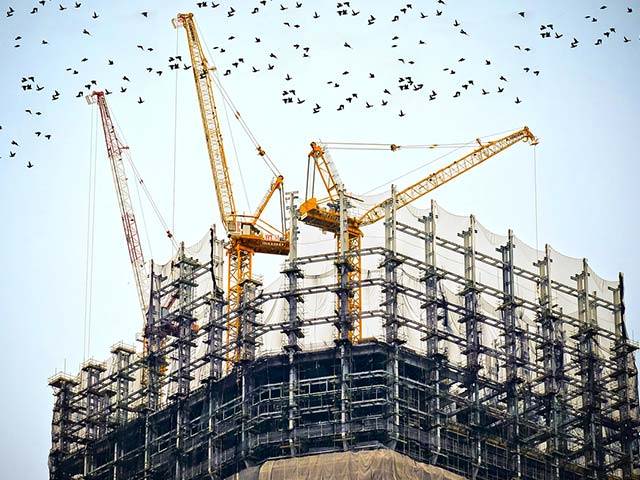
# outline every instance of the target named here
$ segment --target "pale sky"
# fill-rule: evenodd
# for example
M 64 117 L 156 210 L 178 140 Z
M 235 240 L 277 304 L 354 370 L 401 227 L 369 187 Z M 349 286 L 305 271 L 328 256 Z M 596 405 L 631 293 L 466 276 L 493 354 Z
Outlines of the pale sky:
M 285 189 L 303 191 L 307 149 L 311 140 L 413 144 L 464 142 L 528 125 L 541 140 L 537 149 L 538 245 L 548 243 L 565 255 L 587 258 L 596 273 L 611 280 L 624 271 L 628 329 L 640 336 L 640 256 L 636 245 L 639 166 L 635 141 L 640 103 L 640 2 L 623 2 L 565 1 L 422 1 L 401 13 L 407 2 L 351 0 L 348 15 L 338 16 L 335 2 L 303 0 L 301 9 L 293 2 L 219 1 L 221 6 L 198 9 L 193 1 L 81 1 L 81 6 L 20 0 L 2 1 L 3 13 L 13 7 L 13 16 L 0 16 L 0 92 L 0 206 L 2 264 L 7 267 L 0 283 L 0 353 L 4 385 L 0 403 L 0 478 L 46 478 L 52 399 L 46 378 L 65 367 L 74 375 L 85 353 L 85 284 L 91 157 L 96 160 L 90 356 L 106 359 L 110 345 L 120 340 L 132 343 L 141 326 L 137 299 L 102 136 L 92 135 L 96 111 L 75 95 L 93 80 L 113 92 L 107 99 L 131 150 L 132 158 L 176 237 L 189 245 L 200 239 L 210 224 L 219 222 L 191 71 L 169 71 L 168 58 L 178 53 L 189 64 L 184 31 L 174 31 L 170 20 L 179 11 L 193 11 L 224 86 L 259 141 L 285 176 Z M 523 240 L 535 247 L 536 233 L 533 149 L 522 143 L 435 192 L 433 197 L 449 212 L 474 215 L 486 228 L 503 235 L 510 227 Z M 334 152 L 333 157 L 349 190 L 362 194 L 432 160 L 444 151 L 414 150 L 398 152 Z M 255 207 L 271 177 L 240 129 L 232 122 L 233 140 L 221 109 L 237 202 L 243 210 Z M 149 205 L 144 201 L 138 217 L 147 257 L 163 262 L 172 251 Z M 400 187 L 444 164 L 440 161 L 396 182 Z M 409 77 L 421 90 L 399 90 L 399 79 Z M 265 279 L 276 276 L 273 262 L 263 262 Z M 292 105 L 283 103 L 283 90 L 296 90 Z M 427 206 L 430 196 L 417 202 Z M 50 100 L 56 89 L 61 98 Z

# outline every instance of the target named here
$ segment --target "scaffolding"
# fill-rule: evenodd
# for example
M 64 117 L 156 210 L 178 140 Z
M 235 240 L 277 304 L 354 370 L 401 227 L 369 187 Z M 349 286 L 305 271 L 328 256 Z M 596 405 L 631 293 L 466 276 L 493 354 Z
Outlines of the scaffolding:
M 363 274 L 359 286 L 349 277 L 350 259 L 335 250 L 334 239 L 298 224 L 296 196 L 289 196 L 291 250 L 278 279 L 268 284 L 256 277 L 248 280 L 238 309 L 227 311 L 223 290 L 223 243 L 212 230 L 194 249 L 182 248 L 169 264 L 153 266 L 149 314 L 145 331 L 146 353 L 118 343 L 107 362 L 86 361 L 77 377 L 59 373 L 49 381 L 55 393 L 50 458 L 50 479 L 222 479 L 270 460 L 324 453 L 386 448 L 472 479 L 640 479 L 638 384 L 634 353 L 639 347 L 626 334 L 623 277 L 609 283 L 596 275 L 585 260 L 566 258 L 547 246 L 540 252 L 519 241 L 510 230 L 506 236 L 492 234 L 471 217 L 451 215 L 433 202 L 428 210 L 409 208 L 397 212 L 392 201 L 387 203 L 384 225 L 366 230 L 360 255 Z M 362 298 L 363 341 L 353 344 L 349 334 L 354 322 L 347 304 L 357 289 Z M 222 341 L 227 325 L 237 319 L 241 327 L 236 346 Z M 237 347 L 248 353 L 232 363 L 229 350 Z

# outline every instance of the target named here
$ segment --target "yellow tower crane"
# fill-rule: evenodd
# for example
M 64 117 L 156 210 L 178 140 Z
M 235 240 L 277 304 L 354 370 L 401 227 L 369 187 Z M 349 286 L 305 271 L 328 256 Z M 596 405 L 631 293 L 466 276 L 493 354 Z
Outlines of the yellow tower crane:
M 239 214 L 236 207 L 214 95 L 214 68 L 210 67 L 200 40 L 192 13 L 178 14 L 173 23 L 176 28 L 182 26 L 186 32 L 201 116 L 221 218 L 229 237 L 227 271 L 228 312 L 236 311 L 241 305 L 246 282 L 252 280 L 253 257 L 255 253 L 287 255 L 290 247 L 288 236 L 284 223 L 284 197 L 283 176 L 279 174 L 255 139 L 248 130 L 238 112 L 234 112 L 236 117 L 240 121 L 252 140 L 259 155 L 263 157 L 274 173 L 274 178 L 269 187 L 266 194 L 254 213 L 249 215 Z M 226 359 L 234 364 L 244 359 L 244 351 L 238 346 L 241 330 L 240 316 L 236 316 L 234 320 L 228 322 L 226 339 L 230 354 Z M 279 193 L 281 225 L 279 229 L 262 220 L 261 216 L 275 193 Z
M 307 188 L 306 197 L 299 210 L 301 220 L 305 223 L 335 235 L 337 242 L 337 252 L 345 252 L 345 259 L 348 264 L 348 280 L 354 291 L 348 301 L 348 312 L 353 320 L 353 330 L 350 335 L 351 341 L 358 342 L 362 339 L 361 268 L 361 259 L 360 254 L 362 234 L 361 227 L 370 225 L 384 218 L 385 206 L 390 199 L 385 200 L 372 207 L 357 217 L 347 216 L 344 236 L 340 235 L 340 197 L 344 192 L 344 187 L 338 175 L 337 169 L 325 146 L 312 141 L 308 157 L 307 186 L 310 180 L 312 188 Z M 395 194 L 394 200 L 396 209 L 402 208 L 489 159 L 520 141 L 529 142 L 534 145 L 539 142 L 529 129 L 526 127 L 500 138 L 482 142 L 477 140 L 478 146 L 474 150 L 437 171 L 432 173 Z M 329 197 L 320 200 L 314 196 L 313 185 L 316 172 L 320 178 Z M 400 147 L 396 145 L 390 145 L 391 151 L 397 151 Z

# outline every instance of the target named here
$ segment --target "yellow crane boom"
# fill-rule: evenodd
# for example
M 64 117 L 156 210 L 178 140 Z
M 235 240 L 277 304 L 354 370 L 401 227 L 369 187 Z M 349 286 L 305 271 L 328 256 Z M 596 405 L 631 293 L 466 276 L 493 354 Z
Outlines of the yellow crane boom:
M 237 228 L 235 218 L 237 212 L 224 149 L 220 125 L 213 90 L 212 80 L 209 74 L 210 67 L 201 45 L 192 12 L 184 14 L 178 14 L 174 22 L 174 26 L 180 26 L 184 27 L 187 37 L 192 64 L 192 69 L 199 102 L 202 121 L 220 213 L 222 219 L 228 232 L 234 232 Z
M 270 186 L 267 192 L 257 207 L 253 215 L 252 224 L 256 224 L 260 218 L 266 207 L 276 191 L 280 192 L 281 196 L 283 196 L 282 188 L 283 188 L 284 177 L 281 175 L 275 177 Z

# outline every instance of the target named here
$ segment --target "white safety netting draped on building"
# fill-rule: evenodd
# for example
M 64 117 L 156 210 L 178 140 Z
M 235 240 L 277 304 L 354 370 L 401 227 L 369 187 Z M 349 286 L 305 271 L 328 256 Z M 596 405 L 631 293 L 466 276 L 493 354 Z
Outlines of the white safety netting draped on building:
M 508 243 L 509 235 L 491 232 L 470 216 L 452 214 L 433 202 L 429 210 L 409 206 L 396 212 L 395 221 L 424 232 L 424 218 L 433 213 L 437 240 L 435 262 L 438 268 L 463 279 L 465 275 L 463 251 L 437 246 L 441 241 L 464 247 L 462 234 L 474 225 L 473 244 L 476 254 L 475 275 L 479 290 L 477 310 L 480 315 L 500 319 L 501 296 L 486 294 L 483 290 L 503 291 L 500 248 Z M 336 314 L 336 260 L 330 256 L 336 249 L 335 235 L 299 223 L 298 255 L 302 276 L 298 284 L 300 288 L 323 287 L 305 296 L 299 307 L 304 337 L 298 342 L 303 350 L 314 350 L 333 346 L 337 331 L 332 319 Z M 553 309 L 578 320 L 577 277 L 585 267 L 588 274 L 588 292 L 592 297 L 612 302 L 613 289 L 617 288 L 619 283 L 601 278 L 581 259 L 564 255 L 548 247 Z M 226 286 L 223 269 L 224 253 L 223 241 L 214 239 L 210 231 L 200 241 L 190 247 L 183 247 L 166 263 L 153 265 L 154 274 L 161 274 L 163 287 L 177 281 L 185 272 L 181 270 L 179 258 L 183 255 L 202 265 L 213 262 L 216 275 L 200 275 L 190 296 L 196 298 L 210 294 L 214 289 L 214 280 L 221 287 Z M 383 340 L 385 335 L 382 303 L 385 297 L 381 285 L 385 275 L 381 254 L 362 255 L 362 280 L 379 280 L 362 288 L 363 339 Z M 534 277 L 539 273 L 537 264 L 545 257 L 545 251 L 534 249 L 512 234 L 514 265 L 531 276 L 514 275 L 514 293 L 518 301 L 539 305 L 539 287 Z M 261 303 L 258 325 L 265 327 L 257 339 L 256 352 L 258 356 L 281 353 L 286 339 L 280 328 L 287 321 L 288 303 L 283 297 Z M 406 346 L 419 352 L 425 352 L 424 334 L 412 327 L 411 323 L 425 324 L 423 301 L 408 295 L 399 295 L 398 300 L 398 313 L 401 318 L 411 320 L 401 325 L 399 334 Z M 396 248 L 399 254 L 425 263 L 425 240 L 419 236 L 396 232 Z M 417 292 L 424 292 L 423 270 L 402 263 L 397 270 L 398 284 Z M 363 227 L 362 250 L 385 247 L 385 221 Z M 439 282 L 438 295 L 450 305 L 462 307 L 464 302 L 461 293 L 463 286 L 460 282 L 444 279 Z M 274 272 L 260 272 L 268 280 L 262 282 L 259 292 L 267 294 L 285 290 L 287 286 L 286 276 Z M 536 333 L 540 328 L 532 309 L 516 308 L 517 326 L 525 332 Z M 601 328 L 613 333 L 615 328 L 612 309 L 593 304 L 593 310 L 590 314 Z M 504 337 L 497 328 L 484 324 L 482 328 L 481 339 L 483 345 L 497 349 L 504 343 Z M 465 338 L 465 327 L 456 316 L 452 316 L 439 325 L 454 337 Z M 465 359 L 458 343 L 444 339 L 441 344 L 451 361 L 462 365 Z M 381 195 L 352 201 L 356 206 L 351 213 L 362 213 L 385 197 Z M 496 359 L 487 356 L 483 360 L 485 373 L 499 379 L 504 377 Z M 535 361 L 537 352 L 532 340 L 527 338 L 519 346 L 519 355 Z M 193 310 L 197 325 L 204 325 L 212 319 L 209 304 Z M 192 354 L 195 359 L 204 357 L 207 351 L 207 335 L 199 335 Z M 209 375 L 209 365 L 205 362 L 193 374 L 193 387 Z M 180 307 L 178 300 L 165 299 L 164 315 Z M 613 344 L 603 338 L 598 345 L 605 352 L 610 352 Z M 576 327 L 565 325 L 565 338 L 568 342 Z M 498 261 L 492 265 L 478 259 L 482 254 Z M 177 364 L 169 358 L 168 375 L 174 374 Z M 170 396 L 175 382 L 169 382 L 162 394 Z M 310 256 L 321 256 L 310 262 L 303 260 Z M 140 386 L 141 378 L 136 378 L 136 386 Z M 282 265 L 288 259 L 282 256 Z

